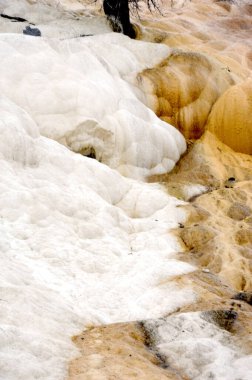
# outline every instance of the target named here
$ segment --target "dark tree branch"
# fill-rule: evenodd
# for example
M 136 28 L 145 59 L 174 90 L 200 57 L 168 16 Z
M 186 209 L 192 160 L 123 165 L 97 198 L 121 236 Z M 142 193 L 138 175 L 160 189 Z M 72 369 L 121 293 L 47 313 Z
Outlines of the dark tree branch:
M 131 38 L 136 38 L 136 32 L 133 26 L 130 22 L 130 12 L 135 12 L 139 15 L 139 0 L 103 0 L 103 8 L 112 28 L 116 32 L 121 32 Z M 158 6 L 158 0 L 145 0 L 150 11 L 154 9 L 158 10 L 161 13 Z

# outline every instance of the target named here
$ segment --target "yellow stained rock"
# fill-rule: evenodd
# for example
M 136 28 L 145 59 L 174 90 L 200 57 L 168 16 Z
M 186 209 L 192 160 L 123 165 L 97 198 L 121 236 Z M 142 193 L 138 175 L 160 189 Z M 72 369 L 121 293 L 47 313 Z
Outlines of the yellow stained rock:
M 140 86 L 145 94 L 147 105 L 162 119 L 178 128 L 187 139 L 198 139 L 203 133 L 207 127 L 222 141 L 236 151 L 251 154 L 251 146 L 252 142 L 251 133 L 251 79 L 252 55 L 251 35 L 252 29 L 252 5 L 247 2 L 237 4 L 233 2 L 210 0 L 179 1 L 175 0 L 162 4 L 163 17 L 154 17 L 145 11 L 139 24 L 139 38 L 148 41 L 163 43 L 172 49 L 170 56 L 161 64 L 155 68 L 146 70 L 138 76 Z
M 248 154 L 252 154 L 252 78 L 242 83 L 232 87 L 225 92 L 218 100 L 214 106 L 207 124 L 207 129 L 214 134 L 223 142 L 234 150 L 240 152 Z
M 207 120 L 211 110 L 217 99 L 235 82 L 230 72 L 216 61 L 200 53 L 174 50 L 168 58 L 155 68 L 146 70 L 139 74 L 138 79 L 140 87 L 146 95 L 147 103 L 159 117 L 178 128 L 187 139 L 196 139 L 200 137 L 204 131 Z
M 81 356 L 70 363 L 68 380 L 127 380 L 131 379 L 144 380 L 189 380 L 188 377 L 180 373 L 175 369 L 170 367 L 166 369 L 162 368 L 162 364 L 153 351 L 149 350 L 145 344 L 145 335 L 139 323 L 121 323 L 104 326 L 96 327 L 89 329 L 73 339 L 80 351 Z

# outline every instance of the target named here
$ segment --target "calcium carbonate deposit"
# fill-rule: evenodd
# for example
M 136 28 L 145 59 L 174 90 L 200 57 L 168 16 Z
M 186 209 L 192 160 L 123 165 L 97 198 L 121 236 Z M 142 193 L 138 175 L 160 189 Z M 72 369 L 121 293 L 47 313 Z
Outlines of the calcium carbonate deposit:
M 98 5 L 75 1 L 0 0 L 0 14 L 26 19 L 20 22 L 0 17 L 0 256 L 1 264 L 0 287 L 0 379 L 5 380 L 63 380 L 67 375 L 68 361 L 78 354 L 70 338 L 87 326 L 148 319 L 160 318 L 197 299 L 197 295 L 191 286 L 178 287 L 174 277 L 195 271 L 195 266 L 178 260 L 177 254 L 182 248 L 172 231 L 185 221 L 186 215 L 182 208 L 183 201 L 169 195 L 159 183 L 145 183 L 146 176 L 164 174 L 172 169 L 186 149 L 185 140 L 178 130 L 158 118 L 143 102 L 144 96 L 137 86 L 136 77 L 142 70 L 153 67 L 169 55 L 170 51 L 166 45 L 131 40 L 123 35 L 112 33 Z M 228 377 L 219 370 L 219 356 L 224 353 L 227 366 L 236 356 L 229 347 L 227 333 L 218 328 L 202 333 L 198 315 L 192 314 L 178 323 L 196 325 L 187 337 L 194 343 L 187 355 L 178 348 L 178 340 L 173 341 L 175 319 L 170 326 L 173 335 L 159 328 L 161 351 L 169 356 L 172 351 L 174 361 L 182 360 L 181 368 L 188 367 L 193 379 L 252 379 L 252 368 L 244 378 L 241 371 L 244 361 L 236 360 Z M 212 355 L 211 371 L 204 368 L 200 377 L 194 361 L 202 347 Z M 205 191 L 205 186 L 192 187 L 188 185 L 188 197 Z M 30 35 L 22 32 L 28 27 L 39 29 L 41 36 Z M 187 345 L 184 341 L 182 345 L 187 353 Z

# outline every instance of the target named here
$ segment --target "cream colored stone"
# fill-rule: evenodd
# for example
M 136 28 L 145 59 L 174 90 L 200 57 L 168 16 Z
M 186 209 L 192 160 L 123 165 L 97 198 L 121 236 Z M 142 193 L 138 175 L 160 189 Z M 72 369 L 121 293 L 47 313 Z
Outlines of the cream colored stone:
M 166 2 L 162 7 L 163 17 L 149 15 L 147 11 L 142 16 L 141 25 L 138 21 L 139 38 L 149 41 L 166 43 L 172 49 L 172 53 L 162 64 L 152 69 L 146 70 L 139 75 L 139 85 L 145 94 L 148 106 L 153 109 L 160 118 L 178 128 L 187 139 L 198 139 L 207 128 L 214 133 L 227 145 L 239 152 L 251 154 L 252 134 L 251 117 L 251 83 L 252 51 L 251 35 L 252 31 L 252 16 L 251 5 L 246 2 L 238 6 L 234 3 L 223 1 L 195 0 L 180 2 Z
M 142 380 L 190 380 L 185 376 L 177 372 L 175 368 L 162 369 L 162 363 L 158 357 L 146 347 L 144 333 L 138 323 L 123 323 L 121 324 L 116 324 L 91 328 L 84 332 L 79 336 L 74 338 L 74 342 L 80 350 L 82 355 L 70 363 L 69 374 L 68 380 L 118 380 L 116 379 L 125 380 L 133 379 Z M 99 335 L 102 344 L 98 343 L 93 337 Z
M 210 133 L 206 132 L 204 136 L 194 144 L 190 151 L 177 166 L 173 173 L 158 179 L 168 182 L 167 189 L 174 187 L 180 188 L 186 185 L 198 183 L 209 186 L 209 192 L 197 197 L 190 205 L 186 206 L 189 218 L 183 229 L 179 230 L 181 238 L 192 259 L 203 267 L 207 267 L 213 273 L 218 274 L 225 283 L 237 290 L 252 290 L 252 235 L 250 223 L 252 204 L 252 157 L 248 155 L 237 153 L 226 146 Z M 226 179 L 233 176 L 236 180 L 233 187 L 225 187 Z
M 252 79 L 248 79 L 248 80 L 227 90 L 218 100 L 214 106 L 209 118 L 207 125 L 207 129 L 213 133 L 222 141 L 236 151 L 245 153 L 252 154 Z

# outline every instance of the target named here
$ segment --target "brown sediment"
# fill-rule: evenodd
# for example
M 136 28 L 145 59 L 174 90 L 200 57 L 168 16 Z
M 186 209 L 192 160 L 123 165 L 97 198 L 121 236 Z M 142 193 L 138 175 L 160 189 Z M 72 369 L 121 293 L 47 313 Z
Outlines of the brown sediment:
M 72 361 L 69 368 L 69 380 L 118 380 L 138 379 L 147 380 L 189 380 L 188 378 L 180 374 L 174 369 L 169 367 L 164 369 L 162 360 L 159 355 L 150 349 L 147 344 L 147 336 L 141 323 L 121 323 L 104 326 L 90 328 L 77 337 L 73 338 L 74 342 L 80 350 L 80 357 Z
M 161 119 L 177 127 L 187 139 L 197 139 L 203 134 L 209 116 L 213 106 L 218 98 L 231 86 L 235 83 L 231 75 L 227 70 L 223 70 L 223 65 L 201 53 L 191 52 L 177 50 L 171 52 L 170 56 L 155 68 L 146 70 L 138 75 L 138 79 L 139 85 L 146 95 L 148 104 Z

